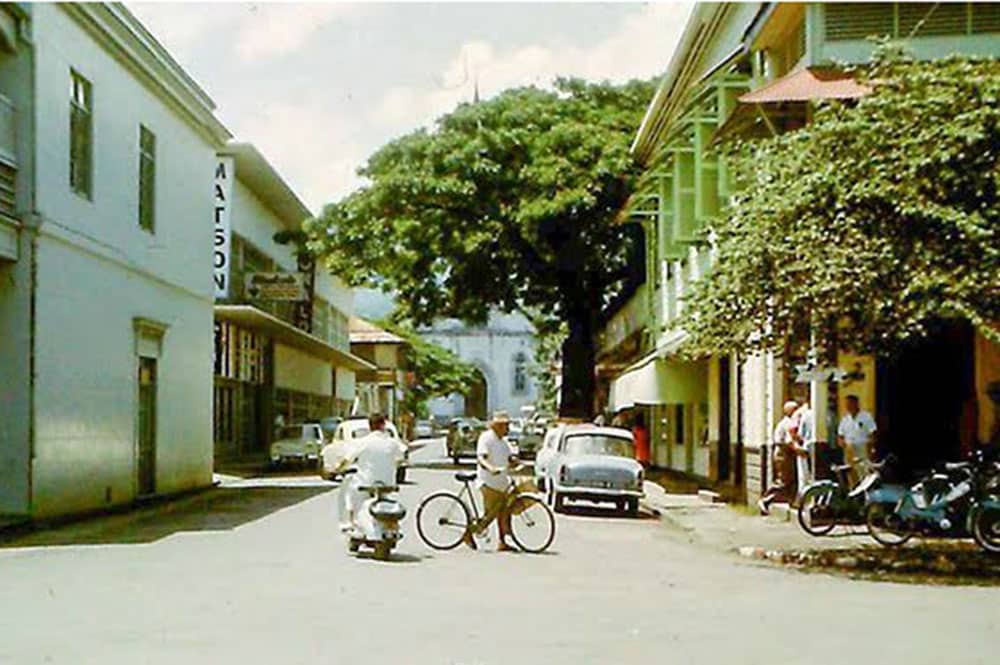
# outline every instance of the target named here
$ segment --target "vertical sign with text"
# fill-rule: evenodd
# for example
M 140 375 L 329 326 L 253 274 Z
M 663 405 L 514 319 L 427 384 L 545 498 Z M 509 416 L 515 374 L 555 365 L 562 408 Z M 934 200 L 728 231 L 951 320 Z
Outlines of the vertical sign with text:
M 231 234 L 231 215 L 234 172 L 234 161 L 232 157 L 220 156 L 217 162 L 214 179 L 214 220 L 213 257 L 215 298 L 224 299 L 229 297 Z

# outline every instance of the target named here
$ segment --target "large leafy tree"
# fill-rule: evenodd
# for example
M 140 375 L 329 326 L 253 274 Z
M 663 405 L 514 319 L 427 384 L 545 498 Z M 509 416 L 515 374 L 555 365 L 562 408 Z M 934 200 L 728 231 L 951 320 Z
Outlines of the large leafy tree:
M 612 222 L 631 191 L 636 172 L 628 147 L 654 89 L 650 83 L 592 84 L 577 80 L 559 80 L 552 91 L 529 87 L 510 90 L 487 101 L 461 105 L 430 129 L 415 132 L 381 147 L 360 171 L 370 184 L 325 209 L 320 217 L 307 223 L 312 249 L 324 257 L 329 268 L 356 284 L 375 285 L 395 294 L 404 316 L 419 326 L 439 317 L 453 317 L 472 323 L 485 321 L 491 308 L 538 312 L 545 328 L 554 329 L 562 321 L 568 332 L 562 347 L 563 371 L 561 409 L 564 415 L 587 416 L 591 410 L 594 385 L 594 335 L 599 311 L 628 274 L 627 229 Z
M 890 354 L 945 318 L 964 317 L 996 340 L 994 324 L 1000 317 L 1000 166 L 1000 61 L 954 57 L 930 63 L 884 58 L 859 75 L 870 83 L 873 93 L 854 104 L 833 103 L 819 109 L 807 127 L 775 138 L 736 145 L 731 161 L 743 188 L 726 215 L 714 224 L 718 260 L 712 274 L 694 287 L 682 325 L 692 334 L 691 353 L 713 353 L 740 350 L 785 350 L 791 342 L 814 342 L 827 349 L 837 347 Z

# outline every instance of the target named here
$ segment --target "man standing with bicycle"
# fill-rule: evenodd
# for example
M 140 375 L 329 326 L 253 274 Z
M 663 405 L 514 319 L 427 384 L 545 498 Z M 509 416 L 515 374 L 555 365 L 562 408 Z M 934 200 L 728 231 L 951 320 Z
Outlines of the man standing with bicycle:
M 471 525 L 469 531 L 465 536 L 464 543 L 476 550 L 474 535 L 483 532 L 496 519 L 498 524 L 499 534 L 498 551 L 508 551 L 513 549 L 505 540 L 510 531 L 510 516 L 507 508 L 510 486 L 510 468 L 514 454 L 506 438 L 509 428 L 510 419 L 506 411 L 497 411 L 493 415 L 488 427 L 480 436 L 477 443 L 477 473 L 484 504 L 484 515 L 479 521 Z

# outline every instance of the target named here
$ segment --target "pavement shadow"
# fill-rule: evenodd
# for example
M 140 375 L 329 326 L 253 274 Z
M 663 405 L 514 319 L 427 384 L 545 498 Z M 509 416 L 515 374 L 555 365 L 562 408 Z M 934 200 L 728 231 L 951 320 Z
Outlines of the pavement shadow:
M 59 546 L 133 544 L 151 543 L 181 532 L 227 531 L 258 520 L 271 514 L 329 491 L 336 486 L 218 487 L 185 498 L 140 508 L 123 514 L 99 516 L 28 532 L 0 542 L 0 548 L 15 548 Z
M 399 564 L 409 564 L 420 563 L 425 559 L 431 557 L 422 557 L 417 555 L 395 552 L 390 554 L 387 560 L 379 560 L 374 557 L 374 552 L 362 550 L 353 556 L 358 560 L 375 561 L 380 563 Z
M 658 519 L 658 515 L 648 511 L 640 509 L 639 513 L 635 517 L 614 508 L 607 508 L 594 505 L 566 505 L 562 508 L 561 513 L 570 516 L 601 519 L 611 519 L 628 521 L 653 520 Z

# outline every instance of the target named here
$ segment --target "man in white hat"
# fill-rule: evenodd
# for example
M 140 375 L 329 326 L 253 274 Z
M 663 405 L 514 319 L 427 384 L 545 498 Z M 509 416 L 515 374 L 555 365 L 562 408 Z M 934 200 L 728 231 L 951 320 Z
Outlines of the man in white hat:
M 510 419 L 506 411 L 497 411 L 493 415 L 488 427 L 480 436 L 477 443 L 477 469 L 478 479 L 484 502 L 484 515 L 478 522 L 472 525 L 465 539 L 466 544 L 475 549 L 476 546 L 472 536 L 485 530 L 497 519 L 499 535 L 498 551 L 507 551 L 513 549 L 505 541 L 507 535 L 510 531 L 510 515 L 506 511 L 510 486 L 509 468 L 517 463 L 513 450 L 506 438 L 509 429 Z

